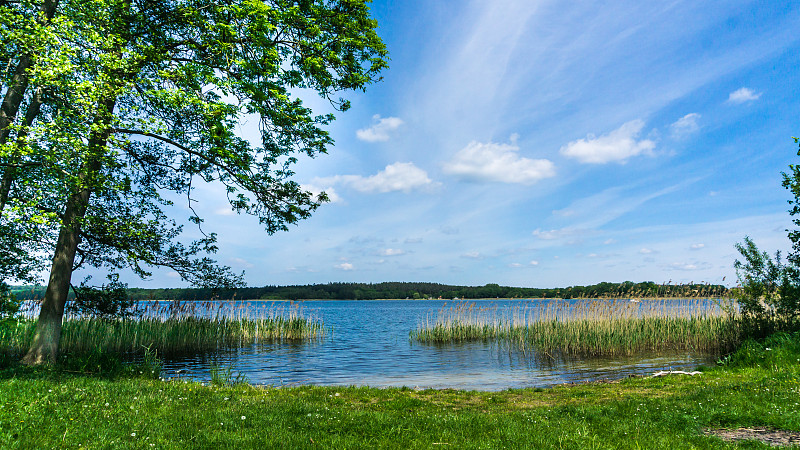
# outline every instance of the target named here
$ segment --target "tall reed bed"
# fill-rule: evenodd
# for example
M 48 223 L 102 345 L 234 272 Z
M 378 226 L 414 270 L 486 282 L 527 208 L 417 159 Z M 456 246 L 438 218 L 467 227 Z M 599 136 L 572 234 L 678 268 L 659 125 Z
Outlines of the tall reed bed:
M 672 350 L 685 350 L 716 353 L 731 350 L 739 340 L 738 324 L 734 318 L 716 305 L 700 299 L 674 300 L 596 300 L 562 301 L 536 304 L 530 303 L 500 310 L 496 306 L 480 307 L 473 303 L 460 303 L 440 309 L 435 319 L 428 317 L 411 334 L 411 338 L 419 342 L 438 343 L 473 341 L 498 341 L 548 354 L 581 355 L 628 355 L 636 353 Z
M 143 353 L 146 348 L 156 351 L 161 357 L 212 351 L 223 348 L 234 348 L 263 343 L 287 340 L 306 340 L 321 337 L 324 333 L 323 323 L 311 317 L 305 317 L 301 307 L 292 303 L 285 306 L 258 307 L 246 302 L 150 302 L 141 305 L 133 315 L 123 319 L 112 319 L 67 315 L 63 323 L 60 347 L 62 352 L 86 352 L 93 351 L 127 353 Z M 36 322 L 29 318 L 14 325 L 0 329 L 0 349 L 8 353 L 19 353 L 27 349 L 33 335 Z

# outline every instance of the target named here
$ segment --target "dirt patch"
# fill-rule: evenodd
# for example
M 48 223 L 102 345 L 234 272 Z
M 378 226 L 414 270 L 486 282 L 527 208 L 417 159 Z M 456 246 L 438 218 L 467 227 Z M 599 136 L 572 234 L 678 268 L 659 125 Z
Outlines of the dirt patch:
M 707 429 L 703 434 L 716 436 L 727 441 L 756 440 L 771 446 L 793 446 L 800 445 L 800 432 L 796 432 L 767 428 L 740 428 L 736 429 Z

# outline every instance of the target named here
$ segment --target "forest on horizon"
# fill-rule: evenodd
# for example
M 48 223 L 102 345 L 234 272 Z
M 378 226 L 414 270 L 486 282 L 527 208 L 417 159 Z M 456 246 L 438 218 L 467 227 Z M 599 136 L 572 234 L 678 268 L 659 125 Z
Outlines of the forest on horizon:
M 530 298 L 597 298 L 718 297 L 728 296 L 730 289 L 722 285 L 702 284 L 657 284 L 651 281 L 637 283 L 627 281 L 620 283 L 603 282 L 585 286 L 572 286 L 561 288 L 532 288 L 501 286 L 497 284 L 488 284 L 481 286 L 463 286 L 421 282 L 344 283 L 340 282 L 323 284 L 252 287 L 232 289 L 188 288 L 127 288 L 129 299 L 137 301 L 158 300 L 200 301 L 205 300 L 353 300 L 396 299 L 431 299 Z M 11 286 L 12 292 L 21 300 L 37 300 L 44 297 L 45 286 Z M 71 291 L 70 298 L 75 295 Z

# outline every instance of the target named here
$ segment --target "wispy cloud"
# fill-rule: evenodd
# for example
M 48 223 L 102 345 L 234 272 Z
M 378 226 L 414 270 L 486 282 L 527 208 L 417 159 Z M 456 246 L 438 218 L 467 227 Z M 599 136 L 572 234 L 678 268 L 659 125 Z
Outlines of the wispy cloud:
M 689 271 L 704 270 L 712 268 L 712 264 L 705 262 L 675 262 L 666 266 L 670 269 L 682 271 Z
M 589 134 L 585 139 L 573 141 L 562 147 L 559 152 L 564 156 L 576 159 L 581 163 L 602 164 L 613 162 L 625 163 L 629 158 L 642 154 L 650 154 L 655 147 L 655 142 L 646 139 L 637 140 L 638 135 L 645 125 L 644 121 L 637 119 L 628 122 L 608 134 L 598 137 Z
M 672 124 L 670 126 L 671 134 L 674 139 L 681 139 L 698 131 L 700 127 L 698 120 L 700 119 L 701 115 L 697 113 L 691 113 L 682 117 Z
M 756 100 L 760 98 L 761 93 L 757 93 L 753 90 L 749 88 L 743 87 L 730 93 L 729 97 L 727 101 L 734 104 L 740 104 Z
M 532 159 L 519 156 L 519 148 L 512 140 L 512 144 L 484 143 L 473 141 L 455 155 L 453 159 L 444 165 L 444 172 L 464 180 L 479 182 L 493 182 L 531 184 L 542 179 L 555 176 L 555 167 L 551 161 L 544 159 Z
M 565 228 L 563 229 L 559 229 L 545 230 L 537 229 L 532 232 L 534 236 L 542 240 L 555 240 L 574 235 L 578 232 L 573 229 Z
M 357 138 L 363 141 L 370 142 L 381 142 L 388 141 L 390 138 L 392 133 L 405 123 L 400 118 L 394 117 L 381 118 L 381 116 L 377 114 L 373 116 L 373 126 L 366 128 L 357 130 L 356 133 Z

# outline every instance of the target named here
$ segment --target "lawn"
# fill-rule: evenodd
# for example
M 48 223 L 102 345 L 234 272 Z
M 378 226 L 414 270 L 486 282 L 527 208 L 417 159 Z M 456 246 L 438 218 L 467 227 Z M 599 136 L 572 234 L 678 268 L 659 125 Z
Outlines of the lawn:
M 749 342 L 724 365 L 708 369 L 695 376 L 678 375 L 626 379 L 622 381 L 494 392 L 446 390 L 377 389 L 362 387 L 276 387 L 231 383 L 230 373 L 213 385 L 184 380 L 164 381 L 144 373 L 104 375 L 77 373 L 65 368 L 28 369 L 13 365 L 0 371 L 0 448 L 491 448 L 733 448 L 737 445 L 710 434 L 708 430 L 745 428 L 782 431 L 788 437 L 800 430 L 800 335 L 795 334 L 760 343 Z M 741 440 L 747 448 L 767 448 L 766 444 Z

